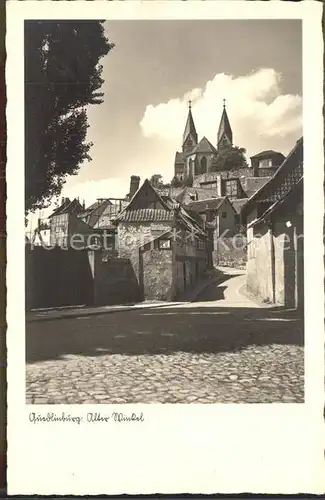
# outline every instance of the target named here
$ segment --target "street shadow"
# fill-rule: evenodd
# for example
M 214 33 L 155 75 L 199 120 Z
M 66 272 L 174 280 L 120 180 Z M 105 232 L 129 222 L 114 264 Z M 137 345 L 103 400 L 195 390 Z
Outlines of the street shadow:
M 225 283 L 230 279 L 240 276 L 240 274 L 227 274 L 226 272 L 222 272 L 222 274 L 216 272 L 215 276 L 217 281 L 212 282 L 209 286 L 205 287 L 202 292 L 201 292 L 193 299 L 189 302 L 203 302 L 208 301 L 221 300 L 225 295 L 219 297 L 221 292 L 223 293 L 227 286 L 221 287 L 218 285 Z M 185 301 L 187 296 L 184 296 Z M 212 279 L 214 276 L 212 273 Z
M 28 363 L 47 360 L 63 359 L 68 355 L 88 356 L 92 357 L 117 354 L 134 356 L 145 355 L 169 354 L 178 352 L 203 353 L 234 352 L 245 349 L 252 345 L 262 346 L 273 345 L 304 345 L 304 327 L 303 316 L 293 311 L 280 310 L 269 308 L 236 308 L 209 306 L 210 305 L 199 306 L 194 303 L 190 303 L 185 306 L 162 308 L 150 308 L 133 311 L 119 312 L 97 316 L 82 316 L 78 318 L 64 319 L 43 322 L 39 321 L 26 323 L 26 359 Z
M 212 285 L 207 288 L 197 297 L 193 303 L 198 302 L 204 302 L 215 301 L 224 300 L 225 296 L 225 293 L 224 293 L 227 288 L 227 286 L 218 286 Z

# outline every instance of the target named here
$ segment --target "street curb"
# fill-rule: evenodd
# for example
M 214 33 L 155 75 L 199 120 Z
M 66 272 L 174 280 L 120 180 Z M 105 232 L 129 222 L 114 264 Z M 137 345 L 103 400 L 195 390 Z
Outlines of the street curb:
M 165 304 L 152 304 L 145 306 L 133 306 L 117 307 L 114 309 L 103 310 L 81 311 L 75 311 L 70 314 L 54 316 L 43 316 L 31 318 L 26 318 L 26 323 L 53 321 L 68 319 L 72 319 L 82 317 L 104 315 L 118 312 L 139 310 L 141 309 L 145 310 L 148 309 L 157 308 L 170 307 L 174 305 L 179 305 L 185 302 L 169 302 Z
M 190 297 L 181 301 L 173 302 L 167 302 L 163 304 L 160 303 L 156 304 L 149 304 L 144 306 L 140 304 L 135 306 L 118 306 L 115 308 L 104 310 L 100 309 L 87 311 L 83 309 L 71 311 L 71 313 L 54 315 L 35 316 L 34 318 L 26 318 L 26 323 L 53 321 L 68 319 L 73 319 L 81 317 L 104 315 L 118 312 L 139 310 L 142 309 L 148 309 L 178 306 L 185 303 L 195 302 L 198 296 L 207 288 L 222 281 L 226 274 L 222 272 L 220 276 L 212 278 L 206 282 Z

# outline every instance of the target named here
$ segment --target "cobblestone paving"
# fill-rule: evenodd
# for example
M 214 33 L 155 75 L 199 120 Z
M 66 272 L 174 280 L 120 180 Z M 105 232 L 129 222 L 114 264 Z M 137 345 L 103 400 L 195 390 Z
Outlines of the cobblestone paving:
M 251 302 L 240 293 L 243 277 L 235 275 L 218 287 L 209 288 L 200 297 L 200 302 L 164 309 L 151 309 L 126 312 L 115 312 L 107 315 L 33 323 L 27 325 L 26 337 L 27 371 L 26 375 L 27 403 L 41 404 L 116 403 L 299 403 L 304 401 L 304 375 L 303 320 L 290 313 L 264 310 Z
M 27 369 L 27 403 L 43 404 L 112 403 L 235 403 L 304 402 L 303 389 L 303 349 L 297 346 L 252 346 L 236 353 L 196 354 L 183 352 L 165 355 L 153 355 L 129 356 L 117 354 L 92 357 L 71 356 L 66 360 L 47 361 L 29 365 Z

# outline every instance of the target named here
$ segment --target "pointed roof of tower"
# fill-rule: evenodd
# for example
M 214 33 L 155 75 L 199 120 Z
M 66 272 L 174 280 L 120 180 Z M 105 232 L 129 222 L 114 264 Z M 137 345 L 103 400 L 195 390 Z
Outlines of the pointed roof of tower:
M 190 134 L 196 142 L 197 142 L 197 134 L 193 118 L 191 110 L 191 101 L 189 101 L 189 110 L 185 128 L 183 136 L 183 145 Z
M 231 143 L 232 143 L 232 131 L 227 113 L 226 109 L 225 98 L 223 101 L 223 110 L 222 114 L 218 131 L 218 145 L 224 134 L 227 136 Z

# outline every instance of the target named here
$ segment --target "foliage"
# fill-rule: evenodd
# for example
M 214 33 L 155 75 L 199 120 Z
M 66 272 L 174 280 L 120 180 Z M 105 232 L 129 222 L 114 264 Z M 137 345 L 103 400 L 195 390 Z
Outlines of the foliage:
M 98 92 L 104 80 L 101 78 L 102 68 L 98 61 L 114 47 L 105 37 L 103 23 L 99 21 L 26 21 L 25 26 L 25 207 L 27 212 L 47 206 L 51 198 L 59 195 L 67 176 L 77 174 L 82 162 L 90 160 L 89 150 L 92 144 L 86 142 L 88 123 L 86 106 L 93 104 L 101 104 L 103 94 Z
M 193 179 L 189 178 L 184 178 L 186 179 L 181 180 L 176 176 L 175 176 L 170 183 L 171 187 L 176 187 L 174 188 L 181 187 L 185 187 L 187 186 L 191 187 L 193 183 Z
M 226 145 L 219 148 L 215 161 L 213 162 L 212 171 L 228 170 L 232 170 L 240 168 L 248 167 L 245 157 L 246 150 L 244 148 L 240 148 L 236 146 Z
M 153 174 L 149 180 L 153 187 L 158 188 L 160 188 L 164 186 L 162 178 L 163 179 L 162 175 L 158 174 Z
M 168 188 L 171 187 L 171 183 L 165 183 L 164 184 L 162 175 L 158 174 L 153 174 L 150 179 L 150 184 L 151 182 L 152 186 L 158 189 Z

